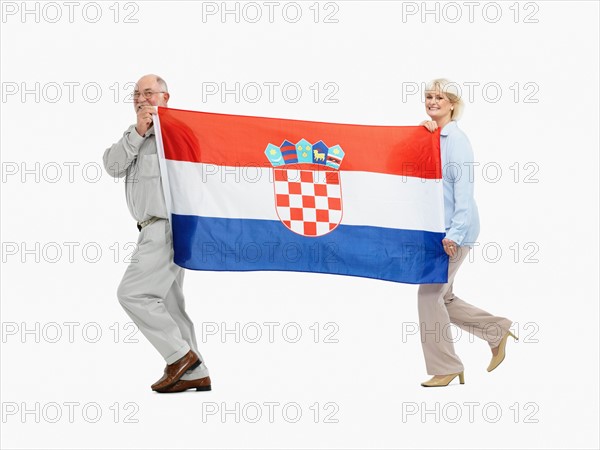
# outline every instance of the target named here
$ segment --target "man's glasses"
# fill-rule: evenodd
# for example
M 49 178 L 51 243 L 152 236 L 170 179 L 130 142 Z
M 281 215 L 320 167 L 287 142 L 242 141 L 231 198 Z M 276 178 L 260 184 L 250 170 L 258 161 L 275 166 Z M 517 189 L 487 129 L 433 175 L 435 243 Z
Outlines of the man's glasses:
M 145 99 L 149 99 L 154 95 L 160 93 L 166 93 L 166 91 L 153 91 L 147 90 L 143 92 L 135 91 L 133 93 L 133 98 L 137 100 L 142 94 Z

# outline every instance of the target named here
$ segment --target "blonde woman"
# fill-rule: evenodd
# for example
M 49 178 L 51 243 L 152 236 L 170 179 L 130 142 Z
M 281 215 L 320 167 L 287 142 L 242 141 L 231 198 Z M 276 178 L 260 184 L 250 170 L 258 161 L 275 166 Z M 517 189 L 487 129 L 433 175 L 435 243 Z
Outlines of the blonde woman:
M 488 342 L 493 355 L 487 370 L 492 371 L 504 360 L 506 342 L 509 336 L 516 338 L 509 330 L 512 322 L 506 318 L 495 316 L 460 299 L 453 293 L 453 282 L 458 269 L 465 259 L 479 234 L 479 216 L 473 193 L 473 178 L 468 174 L 474 160 L 471 145 L 465 133 L 458 128 L 457 122 L 462 112 L 464 105 L 457 85 L 445 79 L 435 79 L 427 85 L 425 93 L 425 109 L 431 120 L 420 123 L 432 132 L 440 128 L 446 236 L 441 243 L 449 258 L 448 280 L 447 284 L 436 284 L 420 285 L 418 292 L 418 305 L 421 340 L 428 374 L 434 376 L 420 385 L 427 387 L 447 386 L 457 376 L 462 385 L 464 381 L 464 367 L 455 350 L 448 328 L 451 323 Z

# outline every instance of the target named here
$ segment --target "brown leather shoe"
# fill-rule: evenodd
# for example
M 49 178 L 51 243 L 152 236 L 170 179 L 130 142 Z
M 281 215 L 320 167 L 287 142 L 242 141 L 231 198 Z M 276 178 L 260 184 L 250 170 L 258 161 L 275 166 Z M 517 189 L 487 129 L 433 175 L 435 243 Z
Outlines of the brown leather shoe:
M 209 376 L 203 378 L 192 380 L 179 380 L 174 384 L 164 389 L 158 390 L 156 392 L 165 393 L 173 393 L 182 392 L 191 389 L 196 389 L 196 391 L 211 391 L 211 380 Z
M 152 390 L 158 391 L 166 388 L 176 383 L 187 370 L 194 369 L 200 365 L 201 363 L 197 354 L 196 355 L 191 349 L 187 354 L 175 362 L 165 367 L 164 374 L 158 381 L 151 386 Z

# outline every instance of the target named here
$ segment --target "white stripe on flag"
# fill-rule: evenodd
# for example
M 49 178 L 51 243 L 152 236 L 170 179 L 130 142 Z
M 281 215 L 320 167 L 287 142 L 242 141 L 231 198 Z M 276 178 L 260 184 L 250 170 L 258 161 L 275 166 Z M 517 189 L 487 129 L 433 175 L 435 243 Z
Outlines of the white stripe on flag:
M 167 160 L 172 200 L 172 213 L 207 217 L 279 220 L 275 206 L 272 168 L 218 166 L 207 164 Z M 367 172 L 340 172 L 343 210 L 342 225 L 362 225 L 391 228 L 440 232 L 444 231 L 442 180 L 425 179 Z

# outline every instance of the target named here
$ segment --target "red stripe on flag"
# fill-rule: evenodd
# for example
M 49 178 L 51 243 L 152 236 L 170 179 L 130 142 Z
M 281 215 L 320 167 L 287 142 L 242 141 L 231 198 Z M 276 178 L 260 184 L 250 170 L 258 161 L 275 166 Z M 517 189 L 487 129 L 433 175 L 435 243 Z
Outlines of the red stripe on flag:
M 346 154 L 339 168 L 343 171 L 364 171 L 433 179 L 442 177 L 441 171 L 439 130 L 431 133 L 421 126 L 374 126 L 330 123 L 198 112 L 158 107 L 165 155 L 167 159 L 236 167 L 272 167 L 264 153 L 268 144 L 280 145 L 285 139 L 291 142 L 297 142 L 303 138 L 312 143 L 322 140 L 327 146 L 340 145 Z

